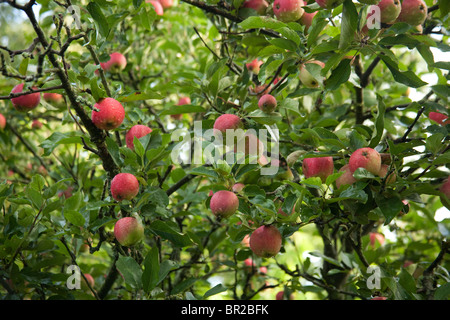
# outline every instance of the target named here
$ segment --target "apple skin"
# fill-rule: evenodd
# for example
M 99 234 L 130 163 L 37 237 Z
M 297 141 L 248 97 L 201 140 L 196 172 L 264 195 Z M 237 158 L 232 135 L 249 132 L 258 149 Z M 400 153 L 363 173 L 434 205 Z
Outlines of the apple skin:
M 14 107 L 17 111 L 26 112 L 31 110 L 35 108 L 39 105 L 41 97 L 40 92 L 35 92 L 37 93 L 33 93 L 16 97 L 11 99 L 11 101 Z M 24 83 L 21 83 L 17 85 L 11 90 L 11 93 L 19 93 L 23 92 Z
M 159 16 L 163 16 L 164 13 L 164 9 L 162 5 L 159 1 L 155 0 L 148 0 L 145 2 L 152 4 L 154 8 L 157 15 Z
M 120 219 L 115 223 L 114 230 L 114 234 L 116 239 L 121 245 L 126 247 L 133 246 L 141 241 L 144 237 L 144 227 L 136 218 L 132 217 L 125 217 Z
M 401 4 L 400 0 L 382 0 L 376 5 L 380 8 L 380 12 L 381 16 L 380 21 L 382 23 L 390 24 L 394 23 L 400 14 L 401 10 Z
M 317 4 L 321 7 L 325 9 L 332 9 L 338 6 L 343 3 L 344 0 L 315 0 Z
M 246 68 L 251 72 L 253 72 L 253 74 L 258 75 L 260 70 L 260 67 L 263 63 L 264 62 L 257 59 L 255 59 L 248 63 L 246 64 Z
M 152 132 L 151 128 L 145 125 L 134 125 L 134 126 L 130 128 L 126 135 L 126 144 L 129 149 L 134 150 L 134 137 L 138 138 L 138 139 Z
M 332 174 L 333 174 L 334 170 L 334 165 L 332 157 L 316 157 L 314 158 L 305 158 L 302 163 L 303 173 L 306 178 L 315 177 L 320 177 L 323 183 L 325 182 L 327 177 Z
M 276 300 L 284 300 L 284 291 L 279 291 L 276 295 Z M 293 300 L 294 298 L 292 292 L 289 297 L 289 300 Z
M 0 130 L 3 130 L 6 126 L 6 119 L 4 115 L 0 113 Z
M 368 171 L 375 175 L 379 174 L 381 167 L 381 156 L 377 151 L 373 149 L 368 147 L 364 147 L 356 150 L 351 155 L 349 161 L 349 166 L 352 173 L 353 173 L 359 168 L 364 168 Z
M 450 124 L 450 120 L 447 115 L 437 112 L 429 112 L 429 119 L 441 125 L 443 125 Z
M 337 178 L 335 182 L 338 189 L 343 185 L 350 185 L 356 182 L 357 181 L 353 176 L 353 174 L 350 169 L 348 164 L 346 164 L 338 171 L 343 172 L 341 171 L 345 172 L 338 178 Z
M 389 165 L 385 164 L 381 164 L 381 169 L 380 167 L 379 175 L 381 178 L 385 178 L 388 172 Z M 395 182 L 396 180 L 396 176 L 395 172 L 393 172 L 388 176 L 390 177 L 386 178 L 386 182 L 387 184 L 391 184 Z
M 299 78 L 303 85 L 304 85 L 309 88 L 315 88 L 319 87 L 320 84 L 311 74 L 305 67 L 305 64 L 309 63 L 313 63 L 317 64 L 323 68 L 324 68 L 325 64 L 323 62 L 316 60 L 312 60 L 306 62 L 299 67 Z
M 112 98 L 103 98 L 98 101 L 94 106 L 94 108 L 100 110 L 98 111 L 93 110 L 91 116 L 93 122 L 97 128 L 104 130 L 112 130 L 118 128 L 122 123 L 125 117 L 125 110 L 120 102 Z
M 41 129 L 43 125 L 39 120 L 35 119 L 32 122 L 31 128 L 34 129 Z
M 266 113 L 270 113 L 274 111 L 277 106 L 277 101 L 275 97 L 269 94 L 264 94 L 258 101 L 258 105 L 259 109 Z
M 83 274 L 89 284 L 91 288 L 94 288 L 95 282 L 95 281 L 91 274 L 85 273 Z M 85 283 L 84 279 L 82 279 L 81 286 L 82 289 L 86 291 L 90 289 L 89 288 L 87 284 Z
M 133 174 L 127 173 L 118 173 L 111 181 L 111 185 L 110 189 L 112 196 L 116 201 L 129 200 L 133 199 L 137 195 L 139 191 L 139 183 L 137 179 Z
M 401 7 L 401 11 L 397 19 L 398 22 L 404 22 L 409 24 L 413 26 L 417 26 L 422 24 L 426 19 L 428 12 L 427 6 L 423 0 L 403 0 Z
M 444 182 L 439 189 L 447 198 L 448 199 L 450 199 L 450 175 Z
M 227 218 L 234 214 L 237 210 L 239 206 L 239 200 L 235 193 L 230 191 L 224 190 L 220 190 L 213 194 L 210 200 L 210 208 L 213 214 L 217 217 L 223 218 Z
M 43 92 L 43 98 L 46 102 L 59 106 L 63 104 L 64 103 L 64 99 L 63 95 L 56 93 L 49 92 L 45 92 L 44 94 Z
M 381 234 L 377 232 L 371 232 L 369 233 L 370 241 L 370 246 L 373 248 L 375 248 L 377 242 L 380 244 L 378 245 L 383 245 L 385 241 L 385 237 Z
M 296 21 L 300 19 L 304 13 L 304 9 L 302 8 L 304 4 L 303 0 L 275 0 L 273 4 L 273 11 L 275 16 L 279 21 L 286 22 L 292 22 Z
M 235 183 L 232 188 L 232 191 L 236 193 L 240 193 L 244 188 L 246 186 L 242 183 Z
M 121 71 L 126 67 L 127 63 L 126 57 L 122 54 L 118 52 L 114 52 L 110 54 L 110 58 L 107 62 L 101 63 L 100 64 L 101 68 L 106 71 L 113 72 L 111 73 L 116 73 Z
M 158 1 L 161 5 L 163 8 L 164 9 L 168 9 L 172 7 L 173 5 L 173 0 L 158 0 Z
M 191 99 L 188 97 L 181 97 L 178 102 L 177 104 L 178 106 L 182 105 L 191 104 Z M 174 114 L 170 116 L 174 119 L 179 120 L 182 118 L 183 114 Z
M 308 33 L 308 29 L 311 27 L 314 16 L 317 14 L 317 11 L 310 13 L 309 13 L 305 11 L 301 18 L 298 21 L 300 24 L 305 26 L 305 33 Z
M 231 114 L 223 114 L 216 119 L 213 126 L 213 129 L 222 132 L 222 134 L 225 134 L 227 129 L 231 129 L 235 130 L 243 127 L 242 121 L 241 120 L 237 115 Z
M 260 257 L 267 258 L 275 256 L 280 251 L 282 244 L 282 237 L 280 232 L 275 226 L 271 225 L 263 225 L 258 228 L 250 235 L 250 239 L 249 243 L 250 247 L 254 254 Z
M 256 11 L 259 15 L 263 15 L 265 14 L 268 7 L 269 7 L 269 3 L 267 1 L 263 0 L 245 0 L 242 6 L 244 8 L 250 8 Z

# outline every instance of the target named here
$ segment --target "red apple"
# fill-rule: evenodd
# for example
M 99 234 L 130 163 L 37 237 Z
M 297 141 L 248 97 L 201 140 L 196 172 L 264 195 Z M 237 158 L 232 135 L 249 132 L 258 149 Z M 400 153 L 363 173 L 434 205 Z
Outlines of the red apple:
M 107 62 L 103 63 L 100 63 L 101 68 L 106 71 L 113 72 L 111 73 L 116 73 L 121 71 L 126 67 L 127 63 L 126 57 L 122 54 L 118 52 L 115 52 L 110 54 L 110 58 Z
M 173 5 L 173 0 L 158 0 L 163 8 L 164 9 L 168 9 L 172 7 Z
M 16 97 L 11 99 L 11 101 L 13 105 L 16 110 L 24 112 L 29 111 L 35 108 L 39 105 L 41 96 L 39 92 L 35 92 L 37 93 L 32 93 Z M 11 93 L 19 93 L 23 92 L 23 90 L 24 84 L 22 83 L 17 85 L 12 89 Z
M 379 7 L 380 11 L 380 16 L 381 14 L 380 21 L 382 23 L 390 24 L 394 23 L 400 14 L 401 10 L 401 4 L 400 0 L 382 0 L 376 5 Z
M 302 25 L 306 26 L 305 27 L 305 33 L 307 33 L 309 28 L 311 27 L 314 16 L 317 14 L 317 11 L 311 13 L 305 12 L 299 20 L 298 22 Z
M 305 63 L 300 65 L 299 70 L 299 78 L 302 84 L 309 88 L 315 88 L 319 87 L 320 83 L 319 79 L 317 79 L 309 72 L 305 66 L 306 64 L 310 63 L 314 63 L 318 65 L 322 68 L 324 68 L 325 64 L 321 61 L 316 60 L 306 61 Z
M 413 26 L 417 26 L 422 24 L 426 18 L 428 13 L 428 9 L 426 3 L 422 0 L 403 0 L 401 7 L 401 11 L 396 21 L 408 23 Z
M 125 117 L 125 110 L 120 102 L 112 98 L 101 98 L 94 106 L 94 108 L 100 110 L 98 111 L 93 110 L 91 116 L 92 120 L 96 127 L 100 129 L 106 130 L 110 130 L 118 128 L 122 123 Z
M 375 248 L 377 242 L 380 244 L 378 245 L 383 245 L 385 241 L 385 237 L 381 234 L 377 232 L 370 232 L 369 237 L 370 235 L 370 246 L 373 248 Z
M 251 258 L 248 258 L 244 260 L 244 270 L 248 272 L 253 272 L 251 271 L 255 270 L 256 266 L 254 262 Z
M 266 113 L 270 113 L 274 111 L 277 105 L 277 101 L 275 97 L 269 94 L 264 94 L 258 101 L 258 105 L 259 109 Z
M 377 151 L 373 149 L 368 147 L 364 147 L 357 150 L 352 153 L 349 160 L 349 166 L 352 173 L 353 173 L 359 168 L 364 168 L 368 171 L 375 175 L 379 174 L 381 167 L 381 156 Z
M 162 5 L 159 1 L 155 0 L 148 0 L 145 2 L 152 4 L 156 13 L 158 16 L 162 16 L 164 12 L 164 9 Z
M 63 104 L 64 103 L 64 99 L 63 95 L 56 93 L 49 92 L 45 92 L 44 94 L 43 92 L 43 98 L 46 102 L 59 106 Z
M 138 139 L 152 132 L 152 129 L 145 125 L 134 125 L 134 126 L 130 128 L 126 135 L 126 144 L 129 149 L 134 150 L 134 137 L 138 138 Z
M 258 75 L 260 70 L 260 66 L 263 64 L 263 61 L 259 61 L 258 59 L 254 59 L 249 63 L 246 64 L 247 69 L 257 75 Z
M 343 185 L 350 185 L 356 182 L 357 181 L 353 176 L 353 174 L 350 169 L 348 164 L 346 164 L 338 171 L 343 172 L 344 172 L 340 177 L 336 179 L 336 185 L 338 189 Z
M 304 4 L 303 0 L 275 0 L 273 4 L 273 10 L 275 17 L 279 20 L 283 22 L 294 22 L 300 19 L 304 13 L 304 9 L 302 8 Z
M 119 173 L 112 179 L 110 188 L 112 196 L 115 200 L 119 201 L 126 200 L 130 200 L 134 198 L 138 194 L 139 190 L 139 183 L 137 179 L 133 174 L 127 173 Z
M 182 105 L 191 104 L 191 101 L 189 97 L 181 97 L 178 102 L 177 104 L 178 106 Z M 183 114 L 173 114 L 175 115 L 171 115 L 171 117 L 178 120 L 182 118 Z
M 6 119 L 3 114 L 0 113 L 0 130 L 3 130 L 6 126 Z
M 276 295 L 276 300 L 284 300 L 284 291 L 279 291 Z M 289 300 L 293 300 L 293 295 L 292 292 L 289 296 Z
M 388 172 L 389 166 L 390 165 L 385 164 L 381 164 L 381 168 L 379 174 L 379 175 L 381 178 L 385 178 Z M 391 184 L 395 182 L 396 180 L 396 176 L 395 172 L 392 172 L 386 180 L 387 185 L 388 184 Z
M 450 198 L 450 175 L 444 182 L 439 189 L 449 200 Z
M 318 5 L 323 8 L 328 9 L 332 9 L 340 5 L 343 1 L 344 0 L 315 0 Z
M 95 281 L 91 274 L 85 273 L 83 274 L 85 278 L 89 284 L 92 289 L 94 289 Z M 88 286 L 84 280 L 83 278 L 81 286 L 83 290 L 90 290 Z
M 373 297 L 372 299 L 369 300 L 387 300 L 387 297 L 379 296 L 375 296 L 377 297 Z
M 235 193 L 228 191 L 224 190 L 220 190 L 213 194 L 210 200 L 210 208 L 213 214 L 217 217 L 223 218 L 227 218 L 234 214 L 238 210 L 239 204 L 239 200 Z
M 231 114 L 223 114 L 216 119 L 213 126 L 214 130 L 218 130 L 219 131 L 223 134 L 225 134 L 227 129 L 231 129 L 235 130 L 243 127 L 243 124 L 241 120 L 237 115 Z
M 245 185 L 241 183 L 237 183 L 233 185 L 232 190 L 233 192 L 238 193 L 242 191 L 244 189 Z
M 302 163 L 303 173 L 306 178 L 315 177 L 320 177 L 324 183 L 329 175 L 333 174 L 334 170 L 334 165 L 332 157 L 316 157 L 314 158 L 305 158 Z
M 259 273 L 264 275 L 267 274 L 267 267 L 263 266 L 262 265 L 259 269 Z
M 125 217 L 120 219 L 115 223 L 114 230 L 114 234 L 117 241 L 123 246 L 133 246 L 141 241 L 144 237 L 144 228 L 141 222 L 136 219 L 137 218 L 131 217 Z
M 429 119 L 441 125 L 443 125 L 450 124 L 450 120 L 447 115 L 437 112 L 429 112 Z
M 282 237 L 280 232 L 275 226 L 271 225 L 264 225 L 254 230 L 250 237 L 249 245 L 254 254 L 260 257 L 268 258 L 274 256 L 280 251 L 282 244 Z
M 31 124 L 32 129 L 41 129 L 43 125 L 39 120 L 35 119 L 32 122 L 32 126 Z
M 243 3 L 242 7 L 246 8 L 250 8 L 256 11 L 259 15 L 263 15 L 265 14 L 268 7 L 269 7 L 269 3 L 267 1 L 263 0 L 247 0 Z

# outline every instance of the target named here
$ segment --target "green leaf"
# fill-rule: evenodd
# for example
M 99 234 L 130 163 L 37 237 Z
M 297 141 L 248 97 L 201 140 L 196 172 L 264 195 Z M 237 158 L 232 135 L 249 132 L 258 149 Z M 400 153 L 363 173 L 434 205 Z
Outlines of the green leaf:
M 99 32 L 103 37 L 107 38 L 109 34 L 110 30 L 110 27 L 107 20 L 98 4 L 94 2 L 90 2 L 86 7 L 86 8 L 96 23 Z
M 354 4 L 351 0 L 345 0 L 343 4 L 341 30 L 339 46 L 339 50 L 345 50 L 351 43 L 354 39 L 355 34 L 357 29 L 358 17 L 358 13 Z M 347 60 L 349 59 L 344 59 Z
M 141 11 L 139 15 L 140 19 L 142 25 L 146 30 L 151 31 L 152 29 L 153 22 L 156 20 L 157 16 L 155 9 L 153 9 L 153 5 L 150 9 L 144 6 L 144 7 L 141 8 Z
M 75 133 L 68 133 L 54 132 L 54 133 L 40 144 L 40 145 L 44 150 L 43 156 L 49 156 L 58 145 L 65 144 L 70 144 L 81 143 L 81 140 L 79 136 L 75 136 Z
M 410 87 L 417 88 L 426 85 L 427 83 L 421 80 L 414 72 L 410 71 L 400 71 L 397 64 L 388 57 L 384 55 L 382 55 L 378 57 L 380 57 L 391 72 L 395 81 L 406 85 Z
M 85 223 L 85 219 L 78 211 L 68 210 L 64 210 L 64 214 L 63 214 L 65 219 L 72 224 L 78 227 L 83 227 Z
M 450 295 L 450 282 L 448 282 L 438 287 L 434 293 L 434 296 L 435 300 L 447 300 Z
M 144 267 L 144 271 L 142 275 L 142 279 L 143 287 L 144 291 L 148 293 L 155 288 L 159 280 L 159 276 L 160 268 L 158 247 L 153 247 L 148 253 L 143 263 Z
M 161 100 L 163 97 L 158 93 L 148 89 L 144 92 L 133 92 L 133 93 L 122 96 L 117 99 L 121 102 L 132 102 L 137 101 L 154 99 Z
M 433 153 L 434 154 L 436 154 L 442 149 L 443 145 L 442 141 L 445 137 L 444 135 L 440 133 L 436 133 L 428 137 L 426 141 L 426 149 Z
M 378 110 L 376 119 L 375 124 L 375 129 L 370 142 L 369 147 L 374 148 L 376 147 L 381 140 L 384 130 L 384 118 L 386 107 L 384 103 L 383 99 L 381 96 L 377 95 L 378 103 Z
M 123 163 L 123 159 L 121 158 L 120 151 L 119 147 L 115 139 L 114 139 L 109 136 L 107 136 L 105 141 L 106 141 L 107 148 L 110 154 L 113 159 L 115 164 L 119 167 L 122 167 Z
M 208 297 L 221 293 L 226 291 L 229 290 L 220 283 L 218 284 L 209 290 L 203 295 L 203 299 L 207 299 Z
M 280 21 L 270 17 L 266 16 L 252 16 L 239 23 L 239 25 L 244 29 L 254 29 L 259 28 L 274 29 L 286 27 L 286 26 L 287 25 Z
M 159 114 L 160 116 L 167 115 L 172 115 L 188 113 L 202 113 L 206 111 L 203 107 L 194 105 L 183 105 L 177 106 L 179 105 L 174 105 L 164 110 Z
M 127 257 L 120 255 L 116 263 L 116 267 L 121 275 L 123 276 L 125 283 L 135 289 L 138 289 L 142 288 L 142 276 L 143 272 L 139 264 L 131 257 Z
M 330 76 L 325 82 L 325 88 L 329 90 L 334 90 L 338 88 L 342 84 L 346 82 L 349 78 L 351 73 L 351 69 L 350 64 L 351 60 L 349 59 L 343 59 L 339 64 L 332 72 Z
M 197 175 L 207 176 L 213 178 L 219 178 L 218 174 L 213 170 L 207 168 L 203 166 L 201 166 L 193 169 L 189 172 L 190 174 Z
M 385 225 L 389 224 L 401 211 L 403 208 L 403 204 L 402 200 L 398 195 L 394 194 L 395 195 L 384 196 L 377 193 L 374 195 L 375 201 L 385 218 Z
M 178 247 L 182 247 L 191 246 L 193 243 L 189 236 L 180 232 L 176 230 L 170 226 L 165 222 L 160 220 L 156 220 L 150 224 L 150 230 L 163 239 L 168 240 Z

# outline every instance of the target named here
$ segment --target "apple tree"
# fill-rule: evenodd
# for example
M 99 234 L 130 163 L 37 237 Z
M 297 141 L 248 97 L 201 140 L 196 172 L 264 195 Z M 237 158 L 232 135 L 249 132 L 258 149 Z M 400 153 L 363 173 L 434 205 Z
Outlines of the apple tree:
M 153 299 L 248 299 L 447 300 L 450 296 L 449 254 L 450 164 L 449 119 L 449 2 L 444 0 L 276 0 L 272 2 L 264 0 L 152 0 L 0 0 L 0 292 L 2 299 Z

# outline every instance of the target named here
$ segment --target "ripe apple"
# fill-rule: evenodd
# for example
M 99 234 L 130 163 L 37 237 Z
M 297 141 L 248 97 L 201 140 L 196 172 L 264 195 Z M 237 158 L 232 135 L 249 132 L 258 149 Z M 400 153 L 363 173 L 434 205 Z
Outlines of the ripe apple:
M 181 97 L 178 102 L 177 104 L 178 106 L 183 105 L 190 104 L 191 102 L 190 98 L 188 97 Z M 183 114 L 174 114 L 170 116 L 174 119 L 180 120 L 182 118 Z
M 51 104 L 53 104 L 57 106 L 60 106 L 65 103 L 63 95 L 59 94 L 60 93 L 44 92 L 43 95 L 43 99 L 47 102 Z
M 394 23 L 400 14 L 401 10 L 401 4 L 400 0 L 382 0 L 376 5 L 379 7 L 380 11 L 380 16 L 381 14 L 380 21 L 382 23 L 390 24 Z
M 213 214 L 217 217 L 223 218 L 227 218 L 234 214 L 237 210 L 239 206 L 239 200 L 235 193 L 230 191 L 224 190 L 220 190 L 213 194 L 210 200 L 210 208 Z
M 378 245 L 383 245 L 385 241 L 385 237 L 381 234 L 377 232 L 371 232 L 369 233 L 370 241 L 370 246 L 373 248 L 375 248 L 377 242 L 380 244 Z
M 94 105 L 94 109 L 98 109 L 99 111 L 93 110 L 91 117 L 94 124 L 97 128 L 105 130 L 111 130 L 119 127 L 122 123 L 125 117 L 125 110 L 120 102 L 112 98 L 102 98 Z
M 308 29 L 311 27 L 314 16 L 317 14 L 317 11 L 310 13 L 309 13 L 305 11 L 302 16 L 298 21 L 300 24 L 305 26 L 305 33 L 308 33 Z
M 276 295 L 276 300 L 284 300 L 284 291 L 279 291 Z M 289 300 L 293 300 L 294 298 L 293 294 L 291 293 L 289 296 Z
M 39 130 L 37 129 L 41 129 L 43 125 L 39 120 L 35 119 L 32 122 L 31 128 L 34 129 Z
M 263 0 L 245 0 L 242 6 L 244 8 L 249 8 L 255 10 L 259 15 L 263 15 L 265 14 L 268 7 L 269 7 L 269 3 L 267 1 Z
M 345 172 L 338 178 L 337 178 L 335 182 L 338 189 L 343 185 L 350 185 L 356 182 L 357 181 L 353 176 L 353 174 L 350 169 L 348 164 L 346 164 L 338 171 L 341 172 Z
M 233 185 L 232 190 L 233 192 L 238 193 L 242 191 L 244 189 L 245 185 L 242 183 L 237 183 Z
M 251 234 L 249 243 L 250 247 L 254 254 L 260 257 L 267 258 L 275 256 L 280 250 L 282 245 L 282 237 L 280 232 L 275 226 L 271 225 L 263 225 L 258 228 Z
M 302 163 L 303 173 L 306 178 L 315 177 L 320 177 L 324 183 L 329 175 L 333 174 L 334 168 L 333 157 L 316 157 L 314 158 L 305 158 Z
M 299 78 L 302 84 L 309 88 L 315 88 L 319 87 L 320 83 L 306 68 L 305 65 L 309 63 L 314 63 L 318 65 L 322 68 L 324 68 L 325 64 L 321 61 L 316 60 L 306 61 L 305 63 L 300 65 L 299 70 Z
M 121 71 L 126 67 L 127 63 L 126 57 L 122 54 L 118 52 L 114 52 L 110 54 L 110 58 L 107 62 L 101 63 L 100 64 L 101 68 L 106 71 L 113 72 L 111 73 L 116 73 Z
M 274 111 L 277 105 L 277 101 L 275 97 L 269 94 L 264 94 L 258 101 L 258 105 L 259 109 L 266 113 L 270 113 Z
M 114 230 L 114 234 L 117 241 L 123 246 L 132 246 L 140 242 L 144 237 L 144 228 L 141 222 L 136 219 L 137 218 L 131 217 L 125 217 L 120 219 L 115 223 Z
M 260 70 L 260 67 L 263 63 L 264 62 L 257 59 L 255 59 L 248 63 L 246 64 L 246 68 L 249 70 L 247 71 L 254 72 L 252 73 L 258 75 Z
M 83 274 L 92 289 L 93 289 L 95 284 L 95 281 L 91 274 L 85 273 Z M 85 290 L 85 291 L 89 290 L 89 288 L 87 284 L 85 282 L 83 278 L 81 285 L 81 289 Z
M 164 12 L 164 9 L 162 5 L 159 1 L 155 0 L 148 0 L 145 2 L 152 4 L 156 13 L 158 16 L 162 16 Z
M 439 190 L 449 199 L 450 199 L 450 177 L 448 177 L 441 186 Z
M 3 114 L 0 113 L 0 130 L 3 130 L 6 126 L 6 119 Z
M 403 0 L 401 7 L 401 11 L 396 21 L 408 23 L 413 26 L 417 26 L 422 24 L 426 18 L 428 13 L 428 9 L 426 3 L 422 0 Z
M 244 269 L 248 272 L 253 272 L 251 271 L 255 270 L 256 265 L 252 259 L 250 258 L 248 258 L 244 260 Z
M 152 129 L 145 125 L 134 125 L 134 126 L 130 128 L 126 135 L 126 144 L 129 149 L 134 150 L 134 137 L 138 138 L 138 139 L 152 132 Z
M 138 194 L 139 190 L 139 183 L 137 179 L 133 174 L 127 173 L 119 173 L 112 179 L 110 188 L 112 196 L 115 200 L 119 201 L 126 200 L 130 200 L 134 198 Z
M 243 127 L 243 124 L 241 120 L 237 115 L 231 114 L 223 114 L 216 119 L 213 126 L 214 130 L 218 130 L 219 131 L 223 134 L 225 134 L 227 129 L 231 129 L 235 130 Z
M 11 101 L 15 109 L 19 111 L 24 112 L 29 111 L 35 108 L 39 105 L 41 96 L 39 92 L 35 92 L 37 93 L 32 93 L 16 97 L 11 99 Z M 11 94 L 12 93 L 19 93 L 23 92 L 24 83 L 21 83 L 12 88 Z
M 450 124 L 450 120 L 447 115 L 437 112 L 429 112 L 429 119 L 441 125 L 443 125 Z
M 277 19 L 283 22 L 292 22 L 296 21 L 300 19 L 304 13 L 304 9 L 302 8 L 304 4 L 303 0 L 275 0 L 273 4 L 273 12 Z
M 345 0 L 315 0 L 318 5 L 323 8 L 328 9 L 332 9 L 340 5 Z
M 158 0 L 161 5 L 163 8 L 164 9 L 168 9 L 172 7 L 173 5 L 173 0 Z
M 353 173 L 359 168 L 364 168 L 368 171 L 375 175 L 379 174 L 381 167 L 381 156 L 377 151 L 373 149 L 368 147 L 364 147 L 356 150 L 351 155 L 349 161 L 349 166 L 352 173 Z
M 388 172 L 389 165 L 385 164 L 381 164 L 381 169 L 380 167 L 379 175 L 381 178 L 385 178 Z M 391 184 L 395 182 L 396 180 L 396 176 L 395 172 L 393 172 L 388 176 L 390 177 L 386 178 L 386 182 L 387 184 Z

